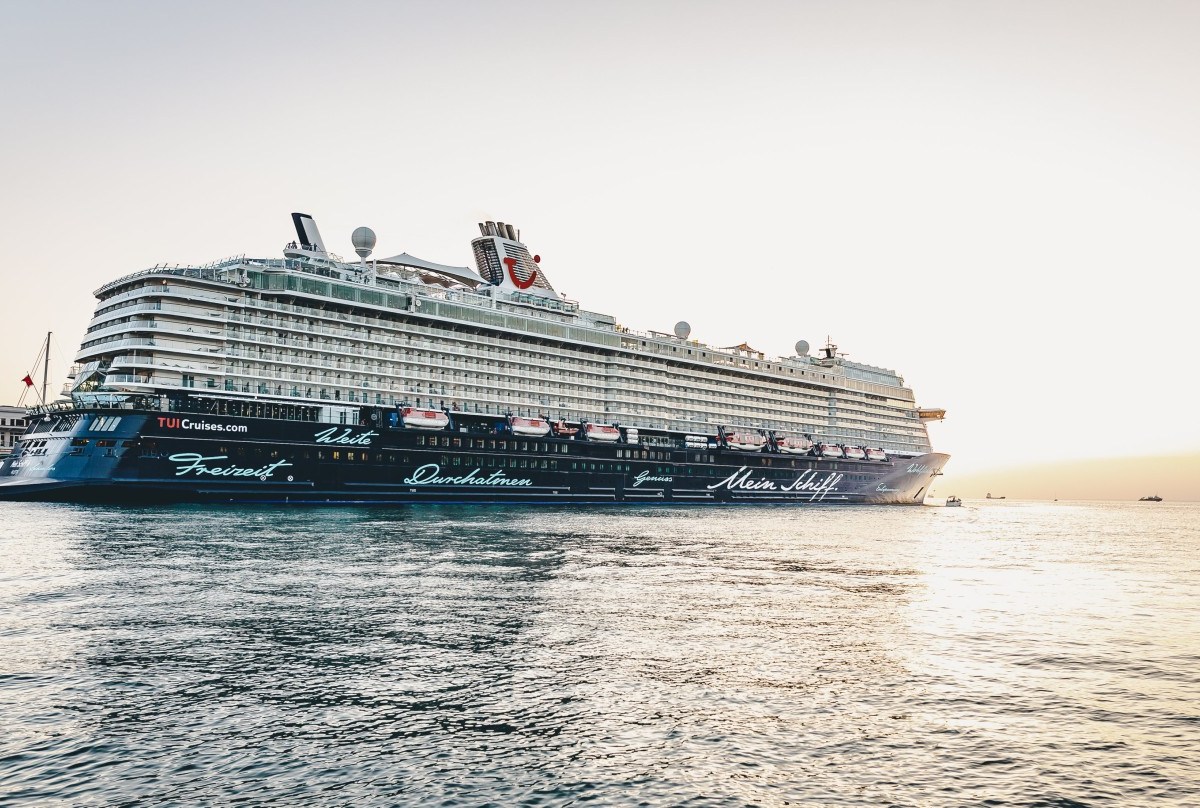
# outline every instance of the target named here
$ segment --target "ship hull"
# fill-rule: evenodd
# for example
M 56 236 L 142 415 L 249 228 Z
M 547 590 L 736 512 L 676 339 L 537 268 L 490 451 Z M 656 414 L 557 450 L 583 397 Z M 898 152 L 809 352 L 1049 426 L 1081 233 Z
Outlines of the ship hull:
M 713 447 L 703 450 L 675 446 L 595 442 L 553 437 L 534 438 L 505 432 L 503 420 L 462 417 L 446 431 L 379 426 L 379 419 L 351 425 L 175 413 L 75 411 L 36 422 L 25 436 L 20 453 L 0 464 L 0 500 L 142 503 L 207 502 L 211 503 L 340 504 L 406 505 L 424 503 L 521 504 L 920 504 L 949 456 L 936 453 L 885 461 L 831 459 L 776 453 L 748 453 Z

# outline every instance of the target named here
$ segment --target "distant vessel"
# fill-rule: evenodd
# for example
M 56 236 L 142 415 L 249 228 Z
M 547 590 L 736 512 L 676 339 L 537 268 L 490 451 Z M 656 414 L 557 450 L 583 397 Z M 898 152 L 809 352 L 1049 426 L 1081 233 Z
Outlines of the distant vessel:
M 946 499 L 945 504 L 946 507 L 961 507 L 963 503 L 959 497 L 951 495 Z
M 201 267 L 156 266 L 100 286 L 95 312 L 77 356 L 67 402 L 39 402 L 11 456 L 0 463 L 0 500 L 181 501 L 292 503 L 520 502 L 830 503 L 919 504 L 949 457 L 932 451 L 926 425 L 946 416 L 942 408 L 921 408 L 899 373 L 847 359 L 831 341 L 815 357 L 802 339 L 791 356 L 769 357 L 746 343 L 721 349 L 692 338 L 688 322 L 677 322 L 672 333 L 634 331 L 555 292 L 542 263 L 510 224 L 486 221 L 471 244 L 477 268 L 433 263 L 405 253 L 369 261 L 377 236 L 364 226 L 350 236 L 358 261 L 342 259 L 327 250 L 311 215 L 292 215 L 297 237 L 276 258 L 233 257 Z M 596 248 L 622 255 L 612 227 L 596 226 Z
M 999 500 L 1006 499 L 1006 496 L 993 496 L 990 492 L 986 494 L 986 499 L 995 499 Z
M 1146 502 L 1162 502 L 1162 496 L 1154 495 L 1146 496 L 1142 497 L 1137 501 Z

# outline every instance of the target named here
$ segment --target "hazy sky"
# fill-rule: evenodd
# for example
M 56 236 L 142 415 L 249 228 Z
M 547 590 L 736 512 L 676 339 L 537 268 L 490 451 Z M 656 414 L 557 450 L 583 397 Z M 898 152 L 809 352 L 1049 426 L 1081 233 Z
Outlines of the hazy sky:
M 924 406 L 946 406 L 950 417 L 931 431 L 958 471 L 1098 456 L 1167 454 L 1200 450 L 1195 374 L 1200 196 L 1200 2 L 1016 2 L 256 3 L 3 2 L 5 45 L 0 54 L 0 234 L 3 238 L 0 399 L 14 402 L 46 329 L 72 359 L 102 283 L 159 262 L 204 262 L 236 253 L 275 257 L 292 235 L 289 212 L 313 213 L 331 249 L 350 254 L 349 233 L 364 223 L 379 233 L 378 256 L 407 251 L 436 262 L 471 264 L 469 242 L 484 217 L 515 223 L 558 289 L 631 327 L 665 329 L 686 318 L 700 340 L 785 354 L 799 337 L 818 345 L 829 334 L 853 359 L 900 370 Z

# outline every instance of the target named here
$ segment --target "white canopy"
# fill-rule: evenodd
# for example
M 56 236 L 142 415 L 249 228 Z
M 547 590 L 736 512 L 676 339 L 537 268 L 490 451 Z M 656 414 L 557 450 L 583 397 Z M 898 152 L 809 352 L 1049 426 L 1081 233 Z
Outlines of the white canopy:
M 377 264 L 400 266 L 430 271 L 443 275 L 473 287 L 486 283 L 486 281 L 473 270 L 467 267 L 459 267 L 439 264 L 423 260 L 406 253 L 382 259 L 376 259 Z

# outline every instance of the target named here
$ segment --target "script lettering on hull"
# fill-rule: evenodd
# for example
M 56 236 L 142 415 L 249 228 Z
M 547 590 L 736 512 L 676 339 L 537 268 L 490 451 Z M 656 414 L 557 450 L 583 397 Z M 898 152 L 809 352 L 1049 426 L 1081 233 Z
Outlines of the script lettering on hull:
M 330 427 L 315 434 L 314 439 L 316 443 L 341 445 L 364 446 L 370 445 L 373 437 L 377 436 L 379 432 L 371 431 L 364 432 L 356 435 L 351 428 Z
M 777 491 L 785 493 L 807 493 L 811 501 L 823 500 L 826 496 L 838 490 L 837 486 L 844 476 L 840 473 L 826 472 L 822 473 L 815 470 L 804 471 L 795 479 L 788 481 L 777 481 L 759 477 L 755 478 L 749 467 L 744 466 L 720 482 L 707 486 L 708 490 L 718 490 L 723 488 L 732 491 Z
M 480 468 L 474 468 L 462 475 L 442 476 L 439 464 L 430 463 L 418 468 L 408 477 L 403 480 L 404 485 L 461 485 L 517 487 L 532 486 L 534 481 L 524 478 L 507 478 L 502 470 L 495 470 L 486 475 Z
M 169 460 L 176 464 L 176 477 L 191 474 L 199 476 L 234 477 L 252 477 L 264 480 L 271 478 L 279 468 L 293 465 L 285 459 L 257 468 L 238 466 L 234 464 L 212 465 L 218 462 L 224 463 L 230 459 L 226 456 L 204 456 L 198 453 L 178 453 L 169 456 Z
M 641 471 L 635 478 L 631 487 L 637 487 L 646 482 L 670 483 L 673 482 L 673 476 L 655 476 L 646 471 Z

